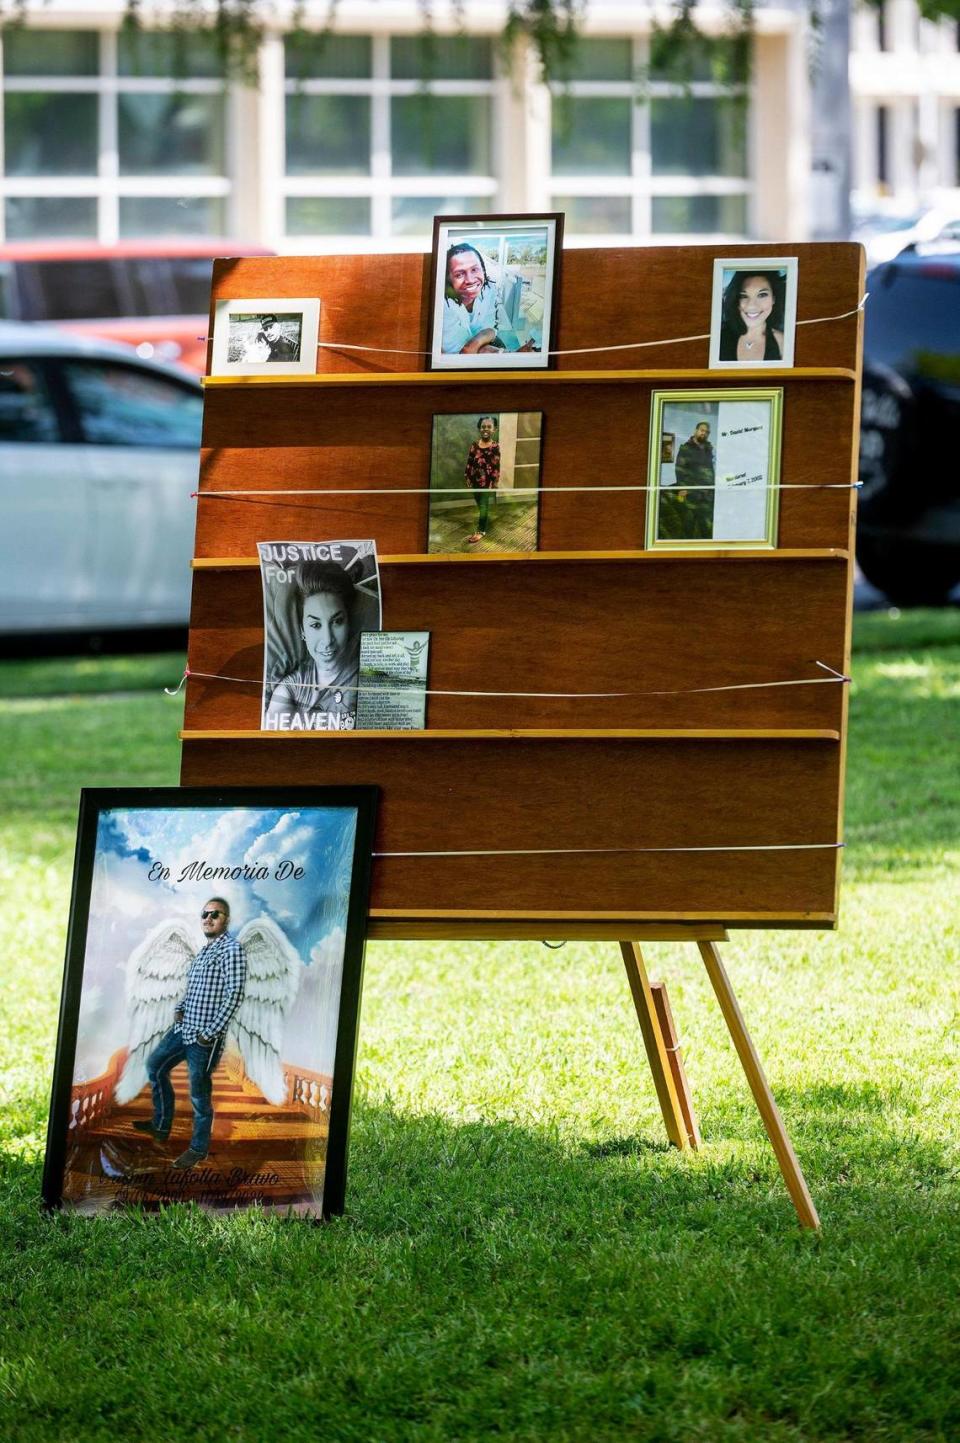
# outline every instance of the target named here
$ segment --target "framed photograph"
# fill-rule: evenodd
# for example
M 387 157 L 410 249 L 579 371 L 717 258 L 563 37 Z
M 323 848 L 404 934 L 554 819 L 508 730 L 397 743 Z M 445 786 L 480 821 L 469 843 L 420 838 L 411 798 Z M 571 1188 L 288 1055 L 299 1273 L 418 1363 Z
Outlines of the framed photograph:
M 502 369 L 547 368 L 553 365 L 563 221 L 561 212 L 539 216 L 438 217 L 434 218 L 430 360 L 432 369 Z
M 534 551 L 538 549 L 540 465 L 543 430 L 543 412 L 507 413 L 477 411 L 433 416 L 427 553 Z
M 44 1203 L 88 1216 L 133 1205 L 151 1212 L 173 1202 L 195 1202 L 212 1213 L 253 1206 L 267 1212 L 317 1217 L 342 1212 L 377 791 L 376 787 L 84 790 L 82 798 L 43 1185 Z
M 216 301 L 215 309 L 211 369 L 212 376 L 315 374 L 317 370 L 317 350 L 319 335 L 320 300 L 316 298 L 259 298 Z
M 258 543 L 264 606 L 264 668 L 260 728 L 267 731 L 342 731 L 356 728 L 361 633 L 382 629 L 382 611 L 376 543 L 372 540 L 352 541 L 275 541 Z
M 647 548 L 774 548 L 777 543 L 782 401 L 782 388 L 688 391 L 655 391 L 652 396 L 647 503 L 646 542 Z M 666 446 L 667 436 L 673 436 L 673 444 Z
M 745 258 L 717 258 L 714 262 L 709 361 L 709 369 L 750 368 L 791 368 L 794 364 L 797 299 L 798 261 L 795 257 L 749 257 Z

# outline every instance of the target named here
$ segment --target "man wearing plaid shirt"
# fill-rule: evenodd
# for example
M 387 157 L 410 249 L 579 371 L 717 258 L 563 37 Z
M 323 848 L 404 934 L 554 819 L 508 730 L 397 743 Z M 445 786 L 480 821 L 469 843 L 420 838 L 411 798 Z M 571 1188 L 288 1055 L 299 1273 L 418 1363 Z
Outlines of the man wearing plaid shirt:
M 223 1049 L 227 1027 L 242 999 L 246 978 L 246 959 L 243 947 L 229 931 L 230 907 L 225 898 L 211 898 L 201 911 L 201 923 L 206 943 L 192 960 L 188 972 L 185 992 L 174 1012 L 174 1023 L 147 1059 L 147 1074 L 152 1088 L 153 1116 L 149 1121 L 133 1123 L 135 1129 L 149 1133 L 158 1141 L 166 1140 L 172 1126 L 175 1098 L 169 1075 L 173 1068 L 186 1059 L 194 1121 L 190 1147 L 173 1163 L 175 1168 L 190 1169 L 208 1155 L 213 1120 L 212 1075 Z

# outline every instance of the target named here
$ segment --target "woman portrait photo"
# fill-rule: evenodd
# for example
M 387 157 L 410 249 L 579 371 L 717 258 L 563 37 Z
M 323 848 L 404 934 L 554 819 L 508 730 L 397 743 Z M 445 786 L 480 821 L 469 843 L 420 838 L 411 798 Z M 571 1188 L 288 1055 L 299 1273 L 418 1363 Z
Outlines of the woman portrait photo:
M 543 419 L 541 412 L 441 414 L 434 417 L 432 449 L 428 552 L 531 551 L 538 549 L 538 533 L 540 458 Z
M 264 556 L 265 544 L 260 547 L 264 589 L 266 646 L 262 726 L 264 730 L 299 731 L 352 730 L 356 724 L 360 639 L 362 630 L 380 630 L 379 582 L 374 551 L 372 578 L 367 567 L 354 567 L 354 555 L 345 561 L 343 554 L 357 543 L 333 543 L 321 545 L 286 544 L 287 550 L 330 554 L 300 555 L 290 567 L 285 557 L 276 565 Z
M 714 288 L 709 367 L 729 367 L 792 366 L 795 328 L 797 261 L 792 258 L 762 258 L 755 260 L 716 260 L 714 270 Z
M 549 366 L 556 263 L 559 247 L 559 217 L 490 219 L 461 218 L 469 224 L 455 224 L 448 218 L 436 218 L 434 234 L 435 287 L 431 357 L 432 366 L 462 369 L 505 366 Z

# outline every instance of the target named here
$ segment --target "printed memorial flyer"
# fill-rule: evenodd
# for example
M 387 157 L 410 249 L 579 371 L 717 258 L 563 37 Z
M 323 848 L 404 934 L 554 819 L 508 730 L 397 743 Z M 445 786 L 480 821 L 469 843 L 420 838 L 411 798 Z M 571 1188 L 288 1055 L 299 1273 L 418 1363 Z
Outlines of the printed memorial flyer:
M 264 603 L 264 666 L 261 729 L 277 731 L 340 731 L 356 728 L 361 633 L 382 628 L 380 582 L 375 541 L 258 542 Z
M 358 729 L 410 730 L 424 728 L 430 632 L 369 632 L 362 635 L 360 651 L 360 684 L 357 719 Z
M 344 1163 L 330 1131 L 344 1083 L 349 1089 L 352 1064 L 337 1047 L 356 1022 L 363 946 L 356 933 L 356 851 L 363 824 L 358 805 L 160 804 L 141 807 L 108 805 L 97 814 L 80 849 L 48 1148 L 47 1200 L 86 1215 L 130 1205 L 152 1210 L 172 1201 L 193 1201 L 213 1212 L 247 1206 L 320 1217 L 325 1210 L 325 1188 L 342 1176 Z

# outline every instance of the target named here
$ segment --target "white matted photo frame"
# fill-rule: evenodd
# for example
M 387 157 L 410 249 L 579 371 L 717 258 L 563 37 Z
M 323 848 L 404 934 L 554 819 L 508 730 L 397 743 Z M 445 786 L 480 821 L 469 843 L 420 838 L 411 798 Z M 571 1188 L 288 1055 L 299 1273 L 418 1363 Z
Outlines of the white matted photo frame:
M 473 370 L 545 369 L 554 366 L 563 213 L 533 215 L 439 216 L 434 218 L 429 365 L 431 369 Z
M 321 301 L 317 298 L 246 298 L 218 300 L 215 304 L 210 376 L 232 376 L 255 375 L 274 376 L 316 373 Z
M 647 549 L 775 549 L 778 535 L 782 400 L 782 387 L 652 392 L 646 521 Z
M 791 368 L 794 364 L 798 281 L 798 258 L 779 256 L 775 257 L 722 257 L 714 260 L 708 369 L 738 369 Z
M 130 1206 L 153 1212 L 172 1202 L 194 1202 L 213 1214 L 243 1208 L 318 1218 L 342 1212 L 375 817 L 377 787 L 84 789 L 82 796 L 43 1182 L 44 1205 L 96 1217 Z

